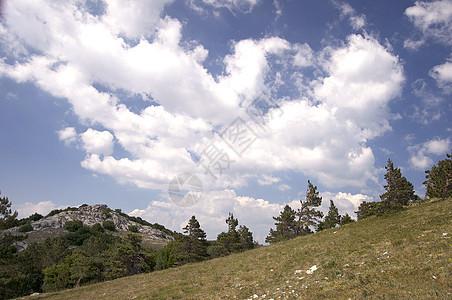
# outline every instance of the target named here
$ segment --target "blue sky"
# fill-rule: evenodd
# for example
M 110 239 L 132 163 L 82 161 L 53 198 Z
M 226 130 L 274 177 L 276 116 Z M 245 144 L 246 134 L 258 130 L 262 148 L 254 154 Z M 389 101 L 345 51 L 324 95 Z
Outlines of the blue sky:
M 45 1 L 4 1 L 0 33 L 0 188 L 23 217 L 35 212 L 44 214 L 55 208 L 102 203 L 179 231 L 194 214 L 211 239 L 226 228 L 224 221 L 230 211 L 263 242 L 276 216 L 286 203 L 297 209 L 305 195 L 308 178 L 317 186 L 324 200 L 323 212 L 332 198 L 342 213 L 353 213 L 361 201 L 378 200 L 384 185 L 384 167 L 389 156 L 412 183 L 420 196 L 424 194 L 424 172 L 451 150 L 452 36 L 452 1 L 316 1 L 210 0 L 103 1 L 99 0 Z M 193 174 L 202 182 L 203 193 L 198 202 L 188 207 L 177 205 L 168 198 L 169 182 L 181 173 Z

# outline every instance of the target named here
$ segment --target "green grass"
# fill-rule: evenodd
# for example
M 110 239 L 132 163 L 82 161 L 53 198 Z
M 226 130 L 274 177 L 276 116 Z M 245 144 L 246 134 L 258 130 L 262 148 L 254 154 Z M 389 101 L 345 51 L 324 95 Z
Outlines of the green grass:
M 370 217 L 359 222 L 328 230 L 315 234 L 230 256 L 156 272 L 129 277 L 54 293 L 42 294 L 32 299 L 202 299 L 249 298 L 256 294 L 261 298 L 309 299 L 452 299 L 452 199 L 448 199 L 415 206 L 401 212 L 381 217 Z M 309 275 L 305 272 L 315 264 L 318 269 Z

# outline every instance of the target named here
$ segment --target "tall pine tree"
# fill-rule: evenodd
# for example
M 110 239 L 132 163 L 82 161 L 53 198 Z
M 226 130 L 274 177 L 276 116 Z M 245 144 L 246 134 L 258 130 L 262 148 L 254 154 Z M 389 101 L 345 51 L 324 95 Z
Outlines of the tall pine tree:
M 384 194 L 380 195 L 381 201 L 380 208 L 382 211 L 384 213 L 391 210 L 398 210 L 407 205 L 412 201 L 419 199 L 415 194 L 413 185 L 402 175 L 400 168 L 395 168 L 393 162 L 388 158 L 388 163 L 385 168 L 387 172 L 384 177 L 387 183 L 384 187 L 386 191 Z
M 322 212 L 316 210 L 316 207 L 320 206 L 322 202 L 322 197 L 320 197 L 316 187 L 308 179 L 308 186 L 306 196 L 306 201 L 301 201 L 301 207 L 298 212 L 298 230 L 297 235 L 304 235 L 312 233 L 311 227 L 314 227 L 318 225 L 319 221 L 323 216 Z
M 175 244 L 175 255 L 178 262 L 183 263 L 194 262 L 203 260 L 208 256 L 207 251 L 207 246 L 206 233 L 201 229 L 200 225 L 195 216 L 192 216 L 187 225 L 183 229 L 185 235 L 180 238 Z

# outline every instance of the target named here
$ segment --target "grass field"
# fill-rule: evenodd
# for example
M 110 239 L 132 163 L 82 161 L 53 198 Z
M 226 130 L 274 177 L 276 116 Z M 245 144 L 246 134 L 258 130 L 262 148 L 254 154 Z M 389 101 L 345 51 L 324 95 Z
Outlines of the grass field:
M 292 240 L 230 256 L 156 272 L 129 277 L 54 293 L 43 294 L 31 298 L 35 299 L 220 299 L 231 298 L 244 299 L 248 298 L 259 299 L 365 299 L 452 299 L 452 198 L 411 207 L 404 211 L 383 217 L 371 217 L 361 221 Z M 318 268 L 310 274 L 306 272 L 314 266 Z

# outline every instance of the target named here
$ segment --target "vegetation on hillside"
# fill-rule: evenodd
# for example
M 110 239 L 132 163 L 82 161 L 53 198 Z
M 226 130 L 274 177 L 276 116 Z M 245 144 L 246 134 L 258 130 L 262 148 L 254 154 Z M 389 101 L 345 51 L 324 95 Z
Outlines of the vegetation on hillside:
M 123 278 L 69 290 L 35 296 L 32 299 L 185 299 L 342 299 L 451 299 L 452 287 L 451 280 L 452 276 L 452 198 L 430 201 L 382 216 L 371 216 L 361 221 L 284 241 L 250 251 L 246 251 L 228 256 L 160 271 Z
M 252 232 L 244 225 L 239 225 L 238 220 L 230 213 L 226 220 L 228 230 L 219 234 L 215 241 L 206 241 L 206 235 L 196 217 L 192 216 L 184 230 L 184 234 L 171 232 L 175 240 L 159 250 L 145 249 L 141 246 L 140 236 L 136 234 L 137 228 L 130 226 L 128 235 L 124 238 L 111 234 L 117 229 L 111 220 L 88 227 L 77 221 L 67 222 L 65 226 L 68 234 L 38 244 L 34 243 L 21 253 L 12 244 L 24 237 L 5 234 L 0 243 L 0 295 L 4 298 L 16 297 L 34 292 L 54 291 L 172 267 L 222 257 L 256 248 Z M 281 245 L 294 238 L 312 236 L 308 239 L 296 239 L 304 243 L 298 258 L 305 261 L 320 261 L 326 280 L 333 278 L 340 286 L 320 285 L 321 289 L 313 293 L 317 296 L 325 296 L 323 289 L 342 293 L 346 297 L 345 287 L 361 289 L 363 298 L 376 294 L 376 284 L 387 284 L 380 281 L 381 275 L 373 275 L 375 265 L 384 258 L 374 253 L 375 244 L 381 246 L 378 236 L 383 240 L 388 238 L 375 228 L 365 226 L 366 217 L 376 223 L 383 223 L 390 218 L 397 223 L 402 231 L 407 228 L 422 230 L 406 217 L 404 223 L 392 217 L 412 204 L 422 203 L 414 191 L 413 186 L 389 158 L 384 177 L 386 181 L 385 190 L 379 202 L 362 202 L 357 211 L 359 224 L 351 226 L 342 226 L 355 221 L 347 214 L 341 217 L 332 199 L 326 216 L 316 209 L 323 203 L 316 186 L 309 181 L 305 201 L 300 200 L 300 207 L 297 211 L 286 205 L 275 221 L 275 229 L 271 229 L 265 242 Z M 450 197 L 452 192 L 451 154 L 426 173 L 427 199 Z M 43 217 L 37 214 L 17 221 L 17 212 L 12 213 L 9 198 L 3 197 L 0 204 L 0 225 L 3 229 L 20 225 L 20 232 L 32 231 L 31 222 Z M 340 267 L 344 256 L 355 255 L 369 264 L 371 272 L 363 277 L 361 272 L 347 273 L 352 262 L 346 263 L 347 267 Z M 244 276 L 257 275 L 258 279 L 243 279 L 268 288 L 274 284 L 254 273 L 250 262 L 256 259 L 244 254 L 247 259 L 237 267 Z M 337 241 L 322 240 L 333 229 L 353 235 L 345 238 L 350 243 L 342 247 L 354 247 L 348 255 L 336 246 Z M 413 236 L 409 240 L 393 231 L 398 240 L 393 243 L 392 252 L 398 252 L 400 244 L 406 246 L 409 255 L 417 255 L 414 245 L 419 243 Z M 296 261 L 288 261 L 285 267 L 275 263 L 279 275 L 275 279 L 278 283 Z M 140 218 L 130 217 L 119 210 L 114 211 L 130 220 L 159 229 L 162 225 L 149 223 Z M 450 256 L 450 246 L 434 240 L 429 242 L 436 245 L 434 251 L 443 251 L 438 255 L 443 256 L 447 248 Z M 451 214 L 444 214 L 438 219 L 441 226 L 449 231 Z M 166 298 L 181 297 L 179 293 L 169 290 L 159 296 Z M 396 268 L 390 269 L 396 279 L 409 275 Z M 241 296 L 256 289 L 249 286 L 243 291 L 229 292 Z M 450 275 L 450 257 L 446 268 L 436 274 Z M 363 230 L 357 235 L 351 228 L 368 230 L 368 237 Z M 380 226 L 386 226 L 386 232 L 391 233 L 392 222 Z M 301 287 L 306 289 L 317 284 L 317 280 Z M 206 290 L 202 285 L 196 285 L 193 291 Z M 282 259 L 272 252 L 266 258 Z M 111 216 L 113 211 L 105 209 L 104 216 Z M 48 217 L 65 210 L 56 210 L 49 213 Z M 444 205 L 449 205 L 445 212 L 450 211 L 450 198 Z M 406 236 L 412 236 L 412 232 L 404 232 Z M 395 264 L 406 258 L 399 257 Z M 361 240 L 352 240 L 357 236 L 361 236 Z M 400 267 L 407 267 L 404 260 Z M 277 246 L 269 249 L 283 249 Z M 447 230 L 443 236 L 451 234 Z M 266 264 L 274 264 L 273 259 Z M 414 271 L 412 264 L 408 270 Z M 295 247 L 299 244 L 286 244 Z M 69 206 L 66 210 L 75 210 Z M 312 235 L 316 230 L 320 234 Z M 423 265 L 416 265 L 422 270 Z M 367 284 L 372 288 L 364 288 Z M 416 210 L 418 215 L 423 212 Z M 416 292 L 420 289 L 413 287 Z

